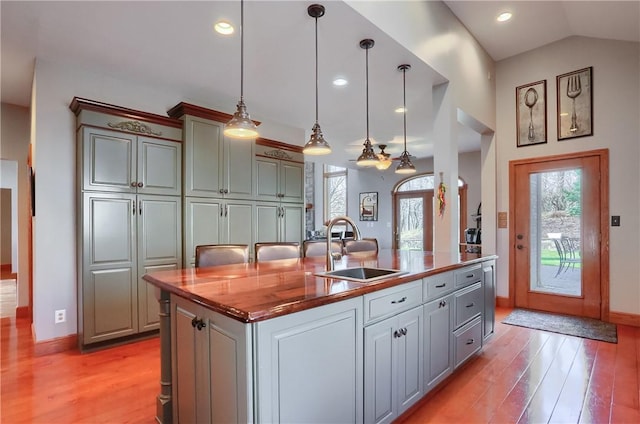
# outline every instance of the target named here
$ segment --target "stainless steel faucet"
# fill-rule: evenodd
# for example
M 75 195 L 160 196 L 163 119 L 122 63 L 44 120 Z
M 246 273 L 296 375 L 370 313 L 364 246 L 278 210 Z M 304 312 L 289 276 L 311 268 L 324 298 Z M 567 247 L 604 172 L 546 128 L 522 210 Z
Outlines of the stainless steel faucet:
M 346 216 L 337 216 L 330 220 L 327 226 L 326 234 L 327 236 L 326 264 L 327 271 L 332 271 L 334 268 L 334 264 L 332 252 L 332 239 L 331 235 L 333 226 L 339 222 L 345 222 L 351 225 L 354 233 L 354 240 L 361 240 L 361 234 L 359 229 L 355 223 L 350 217 Z

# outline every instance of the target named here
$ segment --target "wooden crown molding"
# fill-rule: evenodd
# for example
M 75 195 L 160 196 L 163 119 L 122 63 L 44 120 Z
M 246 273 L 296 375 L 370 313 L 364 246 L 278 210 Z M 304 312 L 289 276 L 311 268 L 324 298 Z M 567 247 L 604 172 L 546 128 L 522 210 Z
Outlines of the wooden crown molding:
M 173 118 L 180 118 L 185 115 L 189 115 L 224 123 L 229 121 L 233 115 L 226 113 L 191 104 L 183 102 L 180 102 L 167 112 L 168 115 Z M 259 121 L 253 120 L 254 124 L 257 126 L 262 123 Z
M 89 110 L 114 115 L 138 121 L 142 121 L 181 129 L 183 125 L 181 121 L 172 117 L 168 117 L 118 106 L 83 98 L 74 97 L 69 107 L 76 116 L 83 110 Z
M 303 152 L 303 147 L 301 146 L 292 145 L 288 144 L 278 141 L 259 137 L 256 140 L 256 144 L 258 145 L 275 148 L 294 152 L 302 154 Z

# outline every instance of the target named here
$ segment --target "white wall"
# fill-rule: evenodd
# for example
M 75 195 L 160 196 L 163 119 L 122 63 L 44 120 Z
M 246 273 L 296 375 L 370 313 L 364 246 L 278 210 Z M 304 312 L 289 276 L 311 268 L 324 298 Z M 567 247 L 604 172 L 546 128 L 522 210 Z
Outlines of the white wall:
M 37 59 L 35 71 L 34 98 L 33 104 L 35 149 L 37 214 L 34 231 L 34 333 L 37 341 L 75 334 L 77 330 L 76 276 L 76 189 L 75 172 L 76 166 L 75 117 L 68 107 L 74 95 L 107 103 L 166 116 L 166 111 L 181 101 L 185 101 L 207 107 L 217 107 L 201 99 L 187 98 L 180 90 L 167 87 L 152 86 L 140 81 L 118 79 L 92 70 L 73 67 Z M 293 144 L 304 141 L 304 131 L 278 124 L 265 122 L 261 126 L 261 136 Z M 54 324 L 54 310 L 67 309 L 67 323 Z M 234 105 L 226 105 L 222 110 L 229 110 Z
M 572 37 L 499 62 L 496 69 L 497 84 L 497 175 L 498 211 L 509 211 L 509 160 L 543 156 L 604 148 L 610 149 L 610 214 L 621 216 L 621 227 L 610 227 L 610 311 L 640 314 L 640 287 L 637 282 L 640 271 L 639 249 L 640 245 L 640 217 L 638 213 L 640 200 L 639 146 L 640 132 L 640 44 L 580 37 Z M 593 65 L 593 136 L 557 142 L 556 119 L 556 76 Z M 547 79 L 547 109 L 548 143 L 517 149 L 515 137 L 515 86 Z M 509 254 L 508 229 L 498 229 L 498 296 L 508 296 L 508 258 Z
M 29 109 L 22 107 L 2 103 L 1 108 L 0 119 L 2 123 L 1 128 L 1 158 L 12 162 L 12 178 L 15 185 L 12 189 L 12 199 L 13 209 L 11 230 L 12 234 L 12 271 L 17 273 L 17 305 L 23 307 L 28 306 L 29 298 L 28 293 L 29 279 L 28 256 L 29 216 L 30 212 L 29 195 L 29 176 L 27 163 L 29 148 Z M 5 187 L 5 177 L 3 176 L 2 187 Z

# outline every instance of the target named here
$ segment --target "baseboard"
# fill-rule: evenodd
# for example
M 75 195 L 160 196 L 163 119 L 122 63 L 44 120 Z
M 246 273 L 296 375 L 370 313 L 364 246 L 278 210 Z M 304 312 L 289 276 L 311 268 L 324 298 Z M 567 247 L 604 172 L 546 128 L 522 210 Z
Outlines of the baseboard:
M 77 334 L 66 336 L 44 341 L 40 342 L 36 342 L 34 345 L 34 356 L 41 356 L 73 350 L 77 348 Z
M 17 319 L 30 318 L 30 314 L 29 307 L 27 306 L 20 306 L 16 308 L 16 317 Z
M 503 297 L 497 296 L 496 299 L 496 305 L 497 307 L 508 308 L 513 306 L 510 303 L 510 299 L 507 297 Z
M 640 327 L 640 315 L 620 312 L 610 311 L 609 314 L 609 322 L 613 323 L 618 324 L 626 325 L 636 327 Z

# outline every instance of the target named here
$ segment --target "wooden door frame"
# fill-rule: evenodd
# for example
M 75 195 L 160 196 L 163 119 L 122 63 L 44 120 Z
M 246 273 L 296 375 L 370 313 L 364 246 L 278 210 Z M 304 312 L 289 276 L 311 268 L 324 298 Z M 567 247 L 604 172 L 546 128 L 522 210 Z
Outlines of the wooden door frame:
M 600 310 L 600 319 L 605 322 L 610 320 L 610 301 L 609 227 L 609 149 L 598 149 L 589 151 L 571 153 L 509 161 L 509 215 L 513 218 L 509 219 L 509 289 L 508 306 L 513 308 L 515 304 L 515 256 L 514 251 L 516 244 L 514 215 L 516 206 L 515 201 L 516 192 L 515 187 L 515 172 L 517 166 L 552 161 L 574 159 L 595 156 L 599 157 L 600 171 L 600 294 L 601 299 Z

